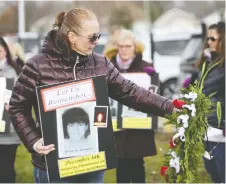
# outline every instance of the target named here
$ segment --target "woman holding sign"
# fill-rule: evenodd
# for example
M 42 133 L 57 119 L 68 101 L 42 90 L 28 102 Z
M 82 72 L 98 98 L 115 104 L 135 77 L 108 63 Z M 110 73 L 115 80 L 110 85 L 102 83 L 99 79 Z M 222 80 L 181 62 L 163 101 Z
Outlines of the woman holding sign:
M 156 155 L 156 149 L 154 135 L 154 131 L 149 129 L 144 130 L 134 129 L 119 131 L 120 132 L 115 132 L 115 136 L 117 155 L 117 168 L 116 173 L 117 179 L 117 183 L 145 183 L 145 173 L 144 162 L 143 157 Z M 142 60 L 142 53 L 144 50 L 144 46 L 136 40 L 134 35 L 132 31 L 128 30 L 122 30 L 118 37 L 118 43 L 116 47 L 109 48 L 105 53 L 105 56 L 109 58 L 114 65 L 121 73 L 125 73 L 144 72 L 144 68 L 152 67 L 152 65 Z
M 20 143 L 20 141 L 16 133 L 10 123 L 8 119 L 3 117 L 7 116 L 8 118 L 8 103 L 10 102 L 7 102 L 6 96 L 10 96 L 10 94 L 7 95 L 7 92 L 11 93 L 10 92 L 7 87 L 8 87 L 7 78 L 16 79 L 17 75 L 19 74 L 19 70 L 16 65 L 11 56 L 8 46 L 5 41 L 1 36 L 0 39 L 0 92 L 0 145 L 0 183 L 15 183 L 15 179 L 16 177 L 15 173 L 14 164 L 16 156 L 16 152 L 17 148 Z M 7 131 L 7 127 L 9 127 L 8 133 Z
M 39 117 L 37 108 L 36 87 L 39 86 L 58 83 L 68 81 L 83 79 L 101 75 L 105 75 L 108 86 L 109 96 L 123 104 L 140 111 L 148 113 L 151 112 L 156 115 L 163 116 L 168 113 L 172 113 L 174 108 L 171 101 L 149 91 L 139 87 L 130 81 L 123 78 L 118 71 L 109 60 L 105 57 L 93 52 L 94 47 L 96 46 L 101 35 L 98 21 L 96 16 L 89 10 L 79 8 L 75 8 L 67 12 L 61 12 L 57 15 L 53 30 L 49 32 L 43 44 L 41 53 L 33 57 L 27 61 L 20 76 L 19 77 L 14 88 L 10 102 L 10 117 L 16 130 L 27 149 L 32 155 L 32 162 L 35 167 L 35 182 L 47 182 L 46 162 L 43 155 L 46 155 L 55 150 L 55 145 L 51 144 L 44 147 L 39 123 L 32 120 L 31 108 L 34 106 L 36 117 Z M 104 172 L 99 171 L 91 173 L 79 175 L 77 178 L 70 182 L 95 182 L 102 183 Z

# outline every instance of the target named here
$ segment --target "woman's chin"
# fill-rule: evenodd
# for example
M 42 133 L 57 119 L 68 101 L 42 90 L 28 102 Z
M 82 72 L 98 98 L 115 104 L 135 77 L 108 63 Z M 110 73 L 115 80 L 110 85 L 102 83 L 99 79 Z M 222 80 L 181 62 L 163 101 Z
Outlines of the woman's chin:
M 77 52 L 80 54 L 86 56 L 92 54 L 92 50 L 88 50 L 83 52 Z
M 80 136 L 82 137 L 73 137 L 72 136 L 71 141 L 80 141 L 85 140 L 84 136 Z
M 86 51 L 86 54 L 89 55 L 93 52 L 93 49 L 88 49 L 90 50 Z
M 75 139 L 71 139 L 70 141 L 72 142 L 76 142 L 81 140 L 77 138 Z
M 216 52 L 216 49 L 214 48 L 209 48 L 210 52 Z

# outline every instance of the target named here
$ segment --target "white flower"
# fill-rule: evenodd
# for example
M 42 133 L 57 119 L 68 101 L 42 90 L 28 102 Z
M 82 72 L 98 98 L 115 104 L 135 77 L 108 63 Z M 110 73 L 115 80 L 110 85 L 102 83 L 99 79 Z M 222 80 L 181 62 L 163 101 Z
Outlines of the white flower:
M 196 99 L 198 95 L 196 94 L 198 93 L 193 92 L 189 92 L 189 94 L 181 95 L 183 94 L 179 95 L 183 98 L 190 99 L 190 101 L 194 102 Z
M 184 127 L 180 127 L 179 129 L 178 127 L 178 133 L 173 136 L 172 141 L 175 146 L 174 140 L 179 137 L 181 138 L 179 139 L 183 142 L 185 142 L 185 138 L 186 139 L 184 134 L 185 132 L 185 128 Z
M 196 109 L 195 104 L 190 104 L 192 105 L 184 105 L 181 107 L 189 109 L 191 112 L 192 110 L 191 115 L 192 116 L 194 117 L 196 114 Z
M 177 121 L 178 125 L 179 124 L 182 122 L 183 123 L 183 127 L 186 128 L 188 127 L 188 123 L 189 117 L 186 113 L 186 115 L 182 115 L 178 116 Z
M 170 161 L 169 163 L 170 167 L 175 168 L 177 174 L 178 173 L 180 172 L 180 161 L 179 163 L 180 158 L 178 157 L 177 156 L 175 152 L 171 152 L 171 154 L 173 157 Z
M 178 157 L 176 156 L 176 152 L 174 151 L 172 151 L 171 154 L 174 158 Z

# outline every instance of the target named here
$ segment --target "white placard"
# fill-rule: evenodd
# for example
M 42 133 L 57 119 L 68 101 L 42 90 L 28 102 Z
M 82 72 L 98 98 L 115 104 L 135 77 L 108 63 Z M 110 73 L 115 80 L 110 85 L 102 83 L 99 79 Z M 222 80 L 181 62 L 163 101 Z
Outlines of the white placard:
M 61 85 L 57 87 L 53 87 L 48 89 L 45 89 L 41 90 L 41 94 L 43 102 L 44 109 L 45 113 L 47 111 L 53 110 L 71 105 L 89 101 L 93 101 L 96 99 L 93 85 L 93 81 L 89 79 L 84 81 Z
M 130 80 L 141 87 L 142 87 L 148 90 L 151 84 L 151 78 L 148 74 L 144 73 L 122 73 L 121 75 L 125 78 Z
M 144 73 L 125 73 L 122 74 L 126 79 L 130 80 L 135 83 L 141 87 L 146 88 L 144 89 L 149 90 L 149 88 L 151 84 L 151 78 L 148 74 Z M 142 118 L 147 117 L 147 114 L 139 111 L 135 111 L 135 110 L 126 106 L 123 106 L 122 111 L 122 117 L 138 117 Z

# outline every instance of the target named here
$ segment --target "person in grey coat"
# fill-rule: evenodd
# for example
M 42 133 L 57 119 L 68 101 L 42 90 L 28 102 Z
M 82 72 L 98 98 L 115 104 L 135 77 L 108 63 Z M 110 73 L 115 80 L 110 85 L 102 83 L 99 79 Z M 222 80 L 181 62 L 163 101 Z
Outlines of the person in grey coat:
M 14 130 L 13 126 L 10 123 L 10 129 L 9 133 L 6 133 L 0 132 L 0 183 L 15 183 L 15 179 L 16 177 L 14 165 L 15 160 L 16 156 L 16 151 L 20 143 L 21 143 L 19 138 Z M 19 73 L 19 70 L 15 63 L 12 59 L 8 46 L 2 37 L 0 37 L 0 78 L 4 77 L 5 78 L 11 78 L 16 79 Z M 6 103 L 2 100 L 0 100 L 2 110 L 1 112 L 8 111 L 8 104 Z M 4 125 L 5 124 L 2 120 L 2 118 L 0 118 L 0 124 Z M 2 93 L 4 87 L 0 84 L 1 89 L 0 93 Z M 0 98 L 4 98 L 4 94 L 0 94 Z

